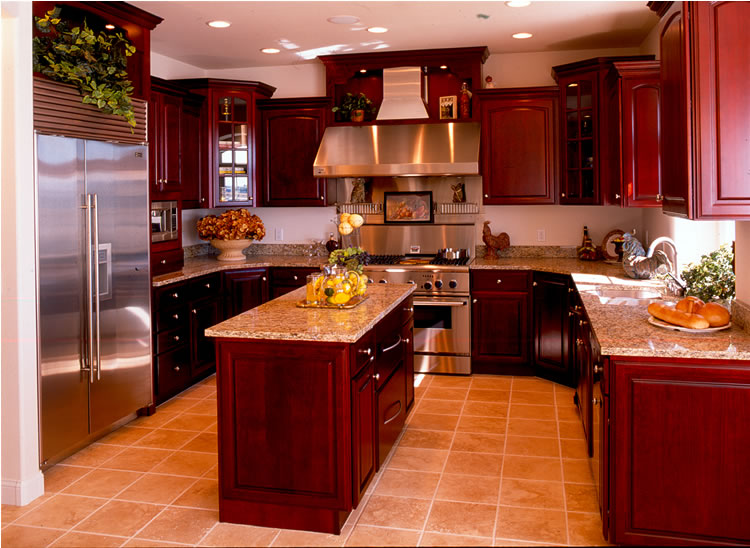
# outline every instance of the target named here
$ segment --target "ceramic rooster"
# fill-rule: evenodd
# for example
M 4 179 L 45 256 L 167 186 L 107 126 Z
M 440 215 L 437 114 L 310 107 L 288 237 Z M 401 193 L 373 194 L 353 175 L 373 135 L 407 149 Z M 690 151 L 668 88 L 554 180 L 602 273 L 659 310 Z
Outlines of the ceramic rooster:
M 484 224 L 482 234 L 482 238 L 486 246 L 485 258 L 498 258 L 497 251 L 509 247 L 510 241 L 508 234 L 503 232 L 496 236 L 492 234 L 489 227 L 490 221 L 485 221 Z

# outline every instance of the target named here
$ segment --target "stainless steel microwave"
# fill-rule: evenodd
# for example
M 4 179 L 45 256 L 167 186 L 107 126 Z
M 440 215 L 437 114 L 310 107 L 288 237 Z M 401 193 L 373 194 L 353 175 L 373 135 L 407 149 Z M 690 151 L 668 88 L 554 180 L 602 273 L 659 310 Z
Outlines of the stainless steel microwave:
M 178 220 L 178 209 L 176 201 L 156 201 L 151 203 L 151 224 L 152 242 L 158 242 L 172 240 L 176 240 L 178 236 L 179 225 Z

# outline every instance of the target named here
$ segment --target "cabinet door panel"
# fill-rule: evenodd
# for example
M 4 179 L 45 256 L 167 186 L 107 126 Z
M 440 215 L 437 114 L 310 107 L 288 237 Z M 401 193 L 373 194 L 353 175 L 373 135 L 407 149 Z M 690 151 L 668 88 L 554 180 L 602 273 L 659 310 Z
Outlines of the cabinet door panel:
M 193 303 L 190 314 L 191 348 L 191 361 L 192 375 L 196 377 L 215 365 L 215 358 L 214 339 L 205 337 L 204 330 L 221 322 L 221 303 L 219 298 Z
M 227 317 L 231 317 L 262 304 L 268 300 L 268 290 L 267 271 L 264 269 L 249 270 L 229 272 L 224 272 L 224 283 L 227 302 L 226 300 L 225 312 Z
M 570 335 L 569 330 L 570 323 L 569 310 L 569 277 L 549 274 L 534 274 L 534 360 L 536 375 L 571 386 L 575 386 L 576 378 L 575 369 L 571 366 L 569 348 Z
M 181 138 L 181 122 L 182 98 L 164 94 L 161 99 L 161 105 L 162 109 L 161 116 L 162 135 L 161 144 L 163 148 L 162 161 L 162 176 L 164 180 L 163 191 L 175 191 L 180 190 L 181 174 L 181 152 L 180 148 Z
M 377 400 L 378 424 L 378 467 L 382 465 L 405 424 L 406 410 L 405 391 L 405 373 L 403 360 L 385 385 L 378 391 Z
M 659 149 L 660 87 L 657 83 L 627 81 L 623 83 L 623 125 L 622 129 L 623 147 L 623 183 L 627 206 L 661 206 L 656 197 L 661 193 L 660 175 L 661 171 Z
M 472 342 L 473 346 L 472 357 L 489 358 L 508 363 L 520 363 L 528 361 L 528 303 L 529 295 L 525 293 L 475 292 L 473 296 L 472 321 Z
M 353 447 L 352 456 L 354 480 L 353 487 L 354 505 L 356 506 L 363 496 L 368 485 L 376 470 L 376 447 L 375 382 L 373 377 L 372 366 L 368 365 L 352 381 L 352 392 L 351 396 L 352 406 L 352 441 Z

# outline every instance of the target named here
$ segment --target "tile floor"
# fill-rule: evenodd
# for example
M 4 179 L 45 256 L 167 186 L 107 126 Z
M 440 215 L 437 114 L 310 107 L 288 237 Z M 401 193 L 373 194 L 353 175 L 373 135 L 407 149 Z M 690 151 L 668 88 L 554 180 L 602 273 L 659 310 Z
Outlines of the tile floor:
M 416 546 L 456 546 L 581 545 L 604 544 L 595 491 L 571 389 L 535 378 L 482 376 L 464 377 L 418 376 L 415 406 L 399 443 L 371 485 L 361 505 L 351 515 L 340 536 L 218 523 L 217 484 L 215 377 L 210 378 L 159 407 L 157 414 L 137 419 L 46 472 L 46 494 L 26 507 L 2 506 L 2 546 L 22 546 L 354 546 L 381 545 Z

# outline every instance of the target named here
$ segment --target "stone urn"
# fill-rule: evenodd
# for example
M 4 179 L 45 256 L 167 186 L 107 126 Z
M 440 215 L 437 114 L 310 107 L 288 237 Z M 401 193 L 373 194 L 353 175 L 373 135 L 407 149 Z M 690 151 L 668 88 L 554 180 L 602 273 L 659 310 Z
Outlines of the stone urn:
M 251 245 L 252 240 L 247 239 L 229 240 L 214 239 L 209 243 L 221 252 L 217 257 L 217 260 L 222 261 L 243 261 L 247 258 L 242 251 Z

